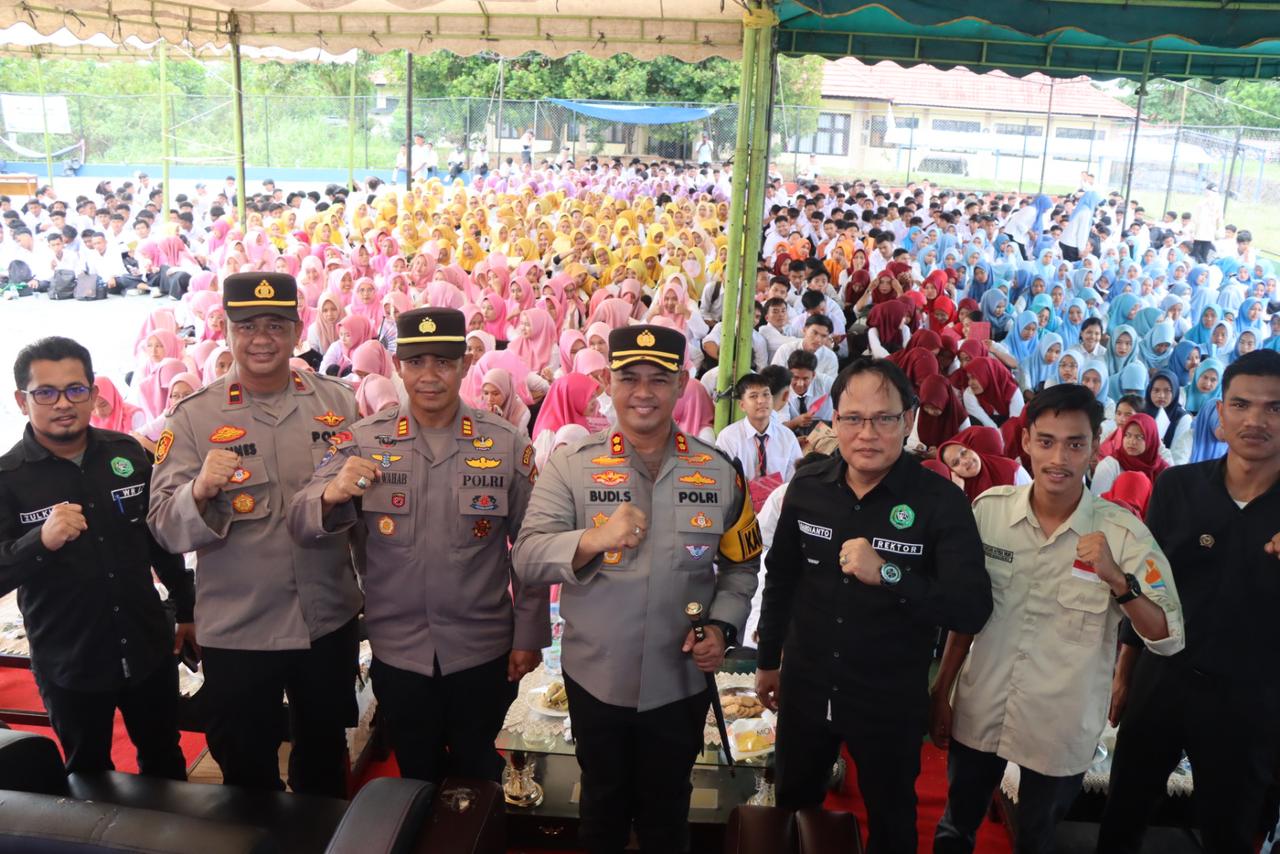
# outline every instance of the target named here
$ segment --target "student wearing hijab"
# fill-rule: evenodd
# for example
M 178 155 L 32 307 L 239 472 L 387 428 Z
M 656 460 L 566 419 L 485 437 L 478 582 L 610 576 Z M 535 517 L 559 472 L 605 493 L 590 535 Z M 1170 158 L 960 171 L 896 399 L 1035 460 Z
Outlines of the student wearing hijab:
M 1022 364 L 1022 387 L 1031 390 L 1041 390 L 1056 374 L 1056 366 L 1063 350 L 1062 336 L 1055 332 L 1046 332 L 1038 339 L 1036 355 Z
M 367 317 L 360 315 L 352 315 L 344 318 L 338 322 L 339 337 L 324 354 L 319 368 L 319 372 L 335 376 L 344 376 L 351 371 L 351 358 L 356 348 L 372 338 L 373 326 Z
M 1019 485 L 1031 483 L 1031 478 L 1018 462 L 1003 456 L 1004 442 L 998 429 L 977 425 L 962 431 L 952 439 L 945 442 L 939 447 L 937 456 L 952 472 L 963 480 L 965 492 L 971 502 L 975 500 L 988 489 L 997 486 Z
M 1153 487 L 1151 480 L 1147 475 L 1137 471 L 1122 471 L 1117 478 L 1109 491 L 1103 493 L 1101 497 L 1128 510 L 1141 520 L 1145 520 Z
M 1030 360 L 1036 354 L 1040 327 L 1035 313 L 1029 310 L 1024 310 L 1018 314 L 1013 324 L 1009 336 L 992 348 L 992 355 L 1011 370 L 1018 370 L 1024 362 Z
M 1139 338 L 1133 326 L 1123 324 L 1113 328 L 1108 349 L 1108 369 L 1113 377 L 1121 374 L 1127 366 L 1136 361 L 1140 361 L 1137 346 Z
M 597 414 L 596 399 L 603 390 L 593 378 L 571 372 L 552 382 L 534 423 L 533 443 L 540 468 L 551 453 L 555 431 L 564 425 L 572 423 L 591 429 L 590 419 Z
M 1120 442 L 1110 455 L 1102 459 L 1096 467 L 1090 487 L 1092 493 L 1100 497 L 1110 490 L 1121 472 L 1140 472 L 1153 482 L 1169 466 L 1160 453 L 1161 444 L 1155 420 L 1145 413 L 1138 413 L 1130 418 L 1123 429 Z
M 912 435 L 908 440 L 907 446 L 921 456 L 935 456 L 940 445 L 971 425 L 960 391 L 939 374 L 924 378 L 919 389 L 919 409 Z
M 997 427 L 1009 418 L 1021 414 L 1024 404 L 1023 394 L 1008 369 L 991 357 L 983 357 L 972 360 L 966 367 L 967 386 L 962 395 L 965 409 L 971 420 L 982 426 Z
M 1167 367 L 1174 353 L 1175 335 L 1174 325 L 1168 321 L 1162 321 L 1155 324 L 1141 339 L 1139 345 L 1139 357 L 1149 370 L 1159 370 Z
M 142 408 L 126 402 L 115 384 L 110 378 L 100 375 L 95 378 L 94 384 L 98 392 L 90 419 L 91 426 L 101 429 L 111 430 L 122 433 L 130 433 L 140 428 L 147 420 Z
M 481 390 L 482 407 L 504 419 L 527 436 L 529 428 L 530 411 L 516 392 L 513 379 L 509 371 L 501 368 L 488 370 L 484 375 Z
M 996 342 L 1002 342 L 1010 333 L 1014 324 L 1014 317 L 1010 311 L 1007 294 L 1002 290 L 995 288 L 984 293 L 980 302 L 980 308 L 984 320 L 991 324 L 992 340 Z
M 512 339 L 508 349 L 518 357 L 533 370 L 549 380 L 553 379 L 558 360 L 556 326 L 552 317 L 546 309 L 538 308 L 530 308 L 521 314 L 517 335 Z
M 391 380 L 377 373 L 373 373 L 364 377 L 356 391 L 356 399 L 360 415 L 366 418 L 383 410 L 398 405 L 399 401 L 398 393 L 395 385 Z
M 1210 407 L 1221 397 L 1220 384 L 1225 365 L 1219 359 L 1211 358 L 1205 360 L 1197 367 L 1192 380 L 1183 390 L 1183 399 L 1186 410 L 1193 415 L 1198 415 L 1205 407 Z
M 1203 346 L 1208 346 L 1214 328 L 1223 314 L 1221 307 L 1215 303 L 1210 303 L 1202 308 L 1196 323 L 1183 335 L 1184 339 Z
M 1220 418 L 1217 406 L 1206 406 L 1195 418 L 1192 428 L 1192 446 L 1189 462 L 1193 463 L 1222 458 L 1228 451 L 1227 443 L 1220 438 Z
M 1155 420 L 1157 431 L 1161 444 L 1170 452 L 1173 464 L 1180 465 L 1188 461 L 1190 456 L 1192 433 L 1191 429 L 1194 416 L 1183 407 L 1180 401 L 1181 396 L 1174 375 L 1167 371 L 1159 371 L 1151 379 L 1146 389 L 1144 412 Z

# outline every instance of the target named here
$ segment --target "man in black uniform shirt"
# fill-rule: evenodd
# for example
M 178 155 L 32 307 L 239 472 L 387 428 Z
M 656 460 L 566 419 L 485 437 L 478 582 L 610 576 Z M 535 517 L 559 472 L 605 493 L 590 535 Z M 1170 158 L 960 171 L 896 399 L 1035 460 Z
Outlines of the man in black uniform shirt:
M 141 774 L 184 780 L 186 776 L 177 727 L 178 687 L 175 654 L 185 640 L 193 640 L 193 583 L 181 556 L 167 553 L 155 542 L 146 523 L 151 465 L 137 441 L 125 435 L 88 426 L 96 398 L 90 353 L 74 340 L 54 337 L 37 341 L 20 352 L 15 363 L 16 401 L 30 422 L 21 440 L 0 459 L 0 595 L 16 588 L 30 644 L 33 672 L 53 728 L 64 750 L 68 773 L 109 770 L 114 714 L 118 707 L 137 750 Z M 177 635 L 152 582 L 153 566 L 177 607 Z
M 966 633 L 980 631 L 992 611 L 992 594 L 977 528 L 964 492 L 926 471 L 902 447 L 913 428 L 915 399 L 907 377 L 890 361 L 864 358 L 843 369 L 832 386 L 839 454 L 798 471 L 785 497 L 769 555 L 759 630 L 757 690 L 766 706 L 781 709 L 776 747 L 778 804 L 791 808 L 819 806 L 842 740 L 857 766 L 859 785 L 868 810 L 869 854 L 914 854 L 917 844 L 915 782 L 928 715 L 928 674 L 939 626 Z
M 1241 357 L 1224 371 L 1218 411 L 1227 454 L 1221 459 L 1174 467 L 1158 477 L 1145 522 L 1169 560 L 1184 613 L 1186 647 L 1171 658 L 1140 653 L 1120 723 L 1098 848 L 1100 854 L 1139 852 L 1150 813 L 1166 791 L 1167 779 L 1186 751 L 1194 778 L 1196 820 L 1206 850 L 1215 854 L 1252 854 L 1257 836 L 1275 824 L 1275 815 L 1264 815 L 1268 787 L 1274 785 L 1280 751 L 1280 622 L 1275 617 L 1280 608 L 1280 351 L 1258 350 Z

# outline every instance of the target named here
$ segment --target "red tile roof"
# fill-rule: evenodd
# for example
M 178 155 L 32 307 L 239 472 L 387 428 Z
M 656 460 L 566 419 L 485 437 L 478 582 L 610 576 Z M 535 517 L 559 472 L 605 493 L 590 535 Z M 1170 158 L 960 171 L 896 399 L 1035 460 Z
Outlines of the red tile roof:
M 821 95 L 827 98 L 881 101 L 903 106 L 948 107 L 998 112 L 1047 113 L 1049 108 L 1050 77 L 1036 72 L 1019 79 L 998 70 L 980 75 L 961 67 L 943 71 L 922 64 L 905 69 L 887 60 L 869 66 L 851 57 L 825 63 Z M 1063 115 L 1100 116 L 1132 119 L 1136 110 L 1093 85 L 1088 78 L 1056 79 L 1053 84 L 1053 113 Z

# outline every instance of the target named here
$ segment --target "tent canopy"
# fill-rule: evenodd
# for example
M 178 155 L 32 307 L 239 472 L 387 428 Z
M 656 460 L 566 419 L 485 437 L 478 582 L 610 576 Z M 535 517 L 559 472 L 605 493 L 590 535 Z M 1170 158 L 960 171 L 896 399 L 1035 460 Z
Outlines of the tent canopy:
M 619 123 L 652 125 L 676 124 L 702 120 L 714 114 L 718 108 L 702 108 L 655 106 L 631 104 L 605 103 L 549 98 L 551 102 L 588 117 Z
M 603 4 L 595 0 L 199 0 L 84 0 L 62 9 L 44 0 L 0 4 L 0 26 L 23 22 L 46 36 L 64 27 L 81 40 L 101 33 L 117 45 L 132 36 L 148 44 L 162 38 L 173 44 L 227 46 L 233 30 L 238 32 L 241 45 L 302 50 L 319 48 L 336 54 L 356 47 L 373 53 L 405 48 L 421 54 L 445 48 L 463 56 L 488 51 L 510 57 L 533 51 L 555 58 L 579 51 L 603 57 L 623 52 L 644 60 L 667 54 L 692 62 L 715 56 L 738 58 L 742 44 L 742 7 L 734 0 L 633 0 Z
M 127 37 L 118 45 L 102 32 L 82 39 L 64 27 L 44 36 L 24 21 L 0 29 L 0 55 L 31 58 L 112 60 L 119 59 L 151 59 L 158 41 L 147 42 L 137 37 Z M 335 64 L 351 64 L 357 61 L 357 52 L 354 48 L 342 54 L 333 54 L 318 48 L 294 51 L 273 47 L 243 47 L 242 58 L 257 61 L 304 62 Z M 200 59 L 230 59 L 230 47 L 207 43 L 201 46 L 189 44 L 169 45 L 175 50 Z
M 971 0 L 963 5 L 943 0 L 888 0 L 878 4 L 855 0 L 783 0 L 779 5 L 779 51 L 789 55 L 856 56 L 868 64 L 887 59 L 903 65 L 926 63 L 942 69 L 962 65 L 978 72 L 1000 69 L 1017 75 L 1036 70 L 1055 76 L 1088 75 L 1095 78 L 1141 78 L 1150 45 L 1150 76 L 1174 79 L 1269 79 L 1280 77 L 1280 2 L 1223 2 L 1219 0 Z

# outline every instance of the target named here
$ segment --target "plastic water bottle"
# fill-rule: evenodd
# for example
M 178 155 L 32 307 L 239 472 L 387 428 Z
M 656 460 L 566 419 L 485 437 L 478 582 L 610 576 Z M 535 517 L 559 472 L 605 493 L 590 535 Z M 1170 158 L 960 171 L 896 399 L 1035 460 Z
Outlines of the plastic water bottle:
M 564 621 L 559 615 L 559 601 L 552 601 L 550 607 L 551 645 L 543 650 L 543 662 L 548 672 L 558 677 L 561 673 L 561 640 L 564 628 Z

